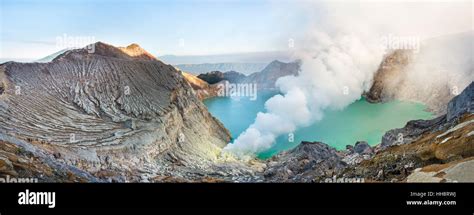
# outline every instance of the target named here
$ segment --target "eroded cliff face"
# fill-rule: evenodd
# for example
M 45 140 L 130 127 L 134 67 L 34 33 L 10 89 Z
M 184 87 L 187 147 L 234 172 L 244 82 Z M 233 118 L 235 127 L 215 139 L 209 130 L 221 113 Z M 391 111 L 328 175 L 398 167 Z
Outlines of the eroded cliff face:
M 219 95 L 219 91 L 220 89 L 218 85 L 222 83 L 220 83 L 210 84 L 196 76 L 192 74 L 186 72 L 182 72 L 183 75 L 187 82 L 190 84 L 196 95 L 200 100 L 206 100 L 204 99 L 215 97 Z
M 368 101 L 373 103 L 384 102 L 396 99 L 401 100 L 405 100 L 425 103 L 430 111 L 438 115 L 446 114 L 446 104 L 457 94 L 447 83 L 439 86 L 437 85 L 432 85 L 427 81 L 425 86 L 421 86 L 417 83 L 413 83 L 412 77 L 416 71 L 414 71 L 413 64 L 415 64 L 416 58 L 415 54 L 410 50 L 395 50 L 385 56 L 377 71 L 374 76 L 373 83 L 369 91 L 365 95 Z M 429 79 L 432 77 L 424 77 L 420 76 L 419 78 L 421 82 L 423 78 Z
M 474 47 L 474 32 L 465 32 L 465 33 L 443 36 L 426 40 L 421 44 L 419 50 L 396 50 L 386 54 L 377 71 L 374 77 L 372 88 L 365 95 L 369 102 L 381 102 L 388 101 L 393 99 L 418 102 L 425 104 L 429 110 L 439 116 L 445 114 L 447 110 L 446 104 L 454 97 L 464 90 L 474 78 L 474 65 L 472 62 L 472 58 Z
M 386 101 L 390 100 L 395 98 L 397 90 L 401 87 L 403 81 L 403 77 L 407 70 L 408 63 L 411 61 L 412 56 L 410 51 L 402 50 L 396 50 L 386 55 L 382 61 L 377 71 L 374 76 L 373 83 L 370 89 L 366 94 L 367 101 L 375 103 Z
M 3 89 L 0 98 L 0 140 L 21 148 L 27 147 L 31 154 L 41 159 L 51 159 L 55 162 L 87 172 L 94 180 L 125 181 L 198 180 L 216 175 L 222 178 L 231 178 L 242 173 L 246 168 L 226 171 L 225 175 L 219 174 L 217 170 L 234 165 L 231 161 L 223 167 L 220 166 L 221 150 L 230 140 L 230 134 L 218 120 L 211 116 L 182 75 L 173 67 L 161 62 L 135 44 L 121 49 L 100 42 L 95 44 L 95 51 L 90 54 L 86 48 L 67 51 L 48 63 L 22 63 L 8 62 L 0 65 L 0 77 Z

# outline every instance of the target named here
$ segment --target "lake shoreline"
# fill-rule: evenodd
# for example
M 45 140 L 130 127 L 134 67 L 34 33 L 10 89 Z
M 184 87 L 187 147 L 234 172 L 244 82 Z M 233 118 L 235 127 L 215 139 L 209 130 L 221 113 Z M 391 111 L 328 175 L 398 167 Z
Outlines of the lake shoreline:
M 384 134 L 390 130 L 403 127 L 411 120 L 428 119 L 432 119 L 435 115 L 431 112 L 427 112 L 423 104 L 417 102 L 391 101 L 380 103 L 370 103 L 362 97 L 341 111 L 342 114 L 340 118 L 338 113 L 333 111 L 328 114 L 319 122 L 314 123 L 310 126 L 301 128 L 294 132 L 295 140 L 287 145 L 282 147 L 283 137 L 279 137 L 276 144 L 271 148 L 265 152 L 259 154 L 258 159 L 268 159 L 281 152 L 290 150 L 294 148 L 304 141 L 319 141 L 325 143 L 339 151 L 343 151 L 350 146 L 354 146 L 358 142 L 367 142 L 372 148 L 382 143 L 382 138 Z M 274 95 L 280 93 L 275 90 L 265 90 L 257 101 L 257 110 L 248 112 L 247 109 L 252 109 L 255 104 L 248 101 L 244 98 L 240 98 L 236 100 L 229 98 L 213 97 L 203 100 L 203 102 L 209 110 L 211 114 L 224 124 L 224 126 L 232 133 L 232 140 L 239 135 L 253 122 L 257 112 L 264 111 L 264 103 Z M 315 137 L 297 131 L 305 131 L 309 133 L 317 131 L 329 133 L 334 133 L 348 131 L 359 137 L 347 138 L 340 138 L 345 135 L 335 134 L 333 138 L 331 136 Z M 380 123 L 385 120 L 383 114 L 391 115 L 393 119 L 398 122 L 382 127 L 384 129 L 370 128 L 370 125 L 355 125 L 364 123 L 373 124 Z M 334 119 L 340 122 L 340 124 L 352 124 L 344 129 L 339 128 L 341 125 L 329 123 L 330 127 L 321 126 L 320 128 L 314 124 L 323 123 Z M 407 115 L 400 124 L 399 113 Z M 234 107 L 242 113 L 236 114 L 231 111 Z M 356 108 L 354 113 L 345 113 L 352 108 Z M 218 101 L 225 101 L 223 106 L 219 107 Z M 338 119 L 347 117 L 349 122 L 341 122 L 345 119 Z M 368 130 L 364 132 L 364 126 L 368 126 Z M 228 117 L 236 117 L 229 121 Z M 243 121 L 247 123 L 239 123 L 235 121 Z M 378 115 L 371 114 L 372 112 L 379 113 Z M 252 115 L 251 117 L 245 116 L 248 114 Z M 313 130 L 309 130 L 313 126 Z M 389 109 L 392 105 L 392 110 Z

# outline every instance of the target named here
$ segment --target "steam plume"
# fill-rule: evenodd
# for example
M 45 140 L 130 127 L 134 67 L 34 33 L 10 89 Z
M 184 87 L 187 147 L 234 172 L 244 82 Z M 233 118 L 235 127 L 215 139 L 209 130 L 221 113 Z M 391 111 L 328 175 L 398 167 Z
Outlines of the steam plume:
M 360 4 L 349 4 L 318 2 L 314 5 L 304 6 L 316 14 L 327 14 L 323 17 L 319 17 L 315 27 L 308 32 L 304 41 L 304 49 L 299 49 L 296 54 L 302 62 L 301 72 L 296 76 L 281 77 L 276 83 L 283 95 L 277 95 L 269 99 L 265 104 L 266 112 L 258 113 L 254 123 L 237 138 L 233 143 L 228 145 L 225 150 L 232 152 L 242 158 L 251 157 L 270 148 L 278 136 L 287 134 L 321 119 L 326 109 L 342 109 L 360 98 L 362 93 L 370 87 L 374 74 L 382 59 L 385 51 L 380 38 L 385 35 L 391 34 L 400 35 L 414 35 L 423 39 L 438 35 L 472 29 L 470 2 L 462 2 L 450 4 L 444 2 L 429 2 L 415 3 L 411 2 L 397 3 L 390 2 L 386 3 L 364 2 Z M 443 23 L 451 21 L 454 25 L 439 26 L 441 16 Z

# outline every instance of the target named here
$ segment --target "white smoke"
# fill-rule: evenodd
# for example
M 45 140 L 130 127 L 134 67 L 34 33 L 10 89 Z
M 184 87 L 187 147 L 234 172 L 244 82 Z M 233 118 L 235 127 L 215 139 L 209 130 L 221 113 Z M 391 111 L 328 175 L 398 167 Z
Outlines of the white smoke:
M 265 104 L 266 113 L 259 113 L 254 123 L 235 140 L 233 144 L 229 144 L 226 149 L 235 153 L 240 157 L 257 154 L 270 148 L 278 136 L 293 132 L 298 128 L 307 126 L 323 117 L 324 110 L 328 108 L 341 109 L 359 99 L 362 93 L 370 87 L 371 79 L 379 64 L 383 53 L 382 47 L 371 44 L 365 44 L 363 40 L 354 35 L 344 34 L 331 36 L 323 32 L 314 32 L 312 39 L 308 44 L 318 44 L 297 54 L 302 61 L 301 72 L 296 76 L 288 76 L 279 79 L 276 84 L 283 95 L 277 95 L 269 99 Z
M 277 137 L 290 133 L 301 127 L 307 126 L 322 118 L 326 109 L 341 109 L 359 99 L 364 91 L 368 90 L 371 85 L 372 79 L 383 57 L 385 51 L 380 38 L 385 35 L 392 34 L 416 35 L 422 38 L 467 28 L 471 27 L 468 20 L 463 20 L 470 14 L 470 10 L 463 9 L 463 5 L 458 5 L 452 9 L 445 8 L 445 3 L 437 5 L 422 3 L 417 4 L 413 3 L 399 4 L 390 3 L 382 4 L 371 2 L 352 4 L 317 2 L 316 6 L 304 4 L 306 9 L 315 14 L 325 14 L 325 17 L 318 17 L 314 29 L 309 31 L 303 43 L 305 47 L 298 50 L 296 55 L 302 62 L 301 72 L 296 76 L 281 77 L 276 83 L 283 95 L 277 95 L 269 99 L 265 104 L 266 112 L 258 113 L 254 123 L 233 142 L 224 148 L 242 158 L 251 157 L 272 147 Z M 450 29 L 432 28 L 441 17 L 458 23 L 446 27 Z M 423 31 L 416 32 L 416 29 L 423 29 Z
M 390 83 L 387 89 L 391 92 L 393 97 L 402 100 L 409 100 L 423 103 L 438 114 L 443 114 L 446 110 L 446 103 L 452 98 L 458 94 L 474 80 L 473 49 L 474 51 L 474 31 L 442 36 L 424 41 L 419 53 L 414 56 L 412 62 L 407 66 L 406 71 L 398 80 L 393 80 L 394 83 Z

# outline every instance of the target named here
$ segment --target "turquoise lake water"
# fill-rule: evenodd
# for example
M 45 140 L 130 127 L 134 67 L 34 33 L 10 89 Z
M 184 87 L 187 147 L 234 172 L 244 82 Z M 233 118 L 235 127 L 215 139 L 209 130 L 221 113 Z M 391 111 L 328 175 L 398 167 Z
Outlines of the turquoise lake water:
M 379 144 L 384 133 L 390 129 L 402 127 L 410 120 L 417 119 L 429 119 L 434 117 L 430 112 L 425 111 L 426 107 L 422 104 L 410 102 L 394 101 L 385 103 L 371 104 L 362 98 L 348 106 L 344 110 L 336 111 L 326 111 L 323 119 L 308 127 L 301 128 L 294 132 L 294 141 L 290 142 L 287 134 L 278 138 L 275 145 L 267 151 L 260 154 L 259 157 L 263 159 L 267 158 L 281 151 L 290 149 L 296 146 L 302 141 L 320 141 L 339 149 L 343 149 L 348 145 L 354 145 L 356 141 L 362 140 L 366 141 L 371 145 Z M 256 116 L 259 111 L 264 111 L 264 102 L 277 93 L 271 91 L 263 92 L 259 91 L 257 99 L 253 101 L 246 98 L 215 97 L 204 101 L 212 115 L 219 119 L 231 133 L 233 138 L 237 138 L 248 126 L 254 122 Z

